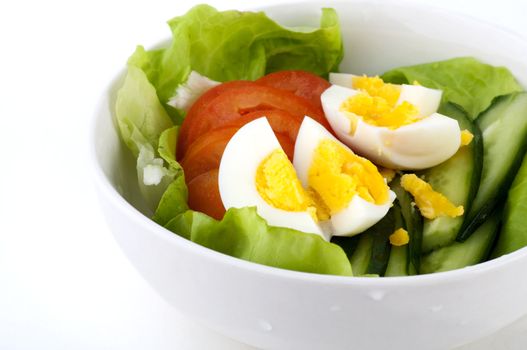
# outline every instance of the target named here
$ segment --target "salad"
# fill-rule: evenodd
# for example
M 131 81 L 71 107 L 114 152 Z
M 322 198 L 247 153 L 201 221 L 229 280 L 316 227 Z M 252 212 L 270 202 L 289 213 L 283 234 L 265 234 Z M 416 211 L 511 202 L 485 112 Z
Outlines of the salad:
M 439 272 L 465 267 L 508 253 L 527 245 L 527 215 L 527 161 L 523 161 L 527 146 L 527 95 L 507 68 L 492 66 L 468 56 L 398 68 L 369 77 L 359 72 L 339 72 L 339 64 L 344 54 L 338 14 L 331 8 L 322 9 L 320 28 L 284 28 L 260 12 L 218 11 L 204 4 L 168 22 L 174 38 L 166 48 L 147 51 L 140 45 L 128 60 L 126 78 L 117 95 L 115 113 L 122 139 L 136 158 L 139 189 L 152 211 L 152 219 L 169 230 L 196 243 L 231 256 L 266 265 L 305 272 L 351 276 L 401 276 Z

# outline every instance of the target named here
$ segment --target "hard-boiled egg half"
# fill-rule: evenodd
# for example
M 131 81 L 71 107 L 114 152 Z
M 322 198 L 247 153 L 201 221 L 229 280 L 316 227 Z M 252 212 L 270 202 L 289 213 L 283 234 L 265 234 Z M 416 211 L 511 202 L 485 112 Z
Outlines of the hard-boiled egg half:
M 355 151 L 382 166 L 398 169 L 425 169 L 436 165 L 446 160 L 456 153 L 461 144 L 461 132 L 457 121 L 436 112 L 440 103 L 442 92 L 417 85 L 398 85 L 385 83 L 378 77 L 357 76 L 349 74 L 332 73 L 329 80 L 334 84 L 321 95 L 322 105 L 327 118 L 337 136 Z
M 291 228 L 305 232 L 318 234 L 328 241 L 332 235 L 352 236 L 364 231 L 385 216 L 396 196 L 389 189 L 376 167 L 368 160 L 358 156 L 332 136 L 326 129 L 307 116 L 300 128 L 295 147 L 294 167 L 284 153 L 266 118 L 262 117 L 243 126 L 231 139 L 225 149 L 220 163 L 218 181 L 220 195 L 225 208 L 255 206 L 259 215 L 271 225 Z

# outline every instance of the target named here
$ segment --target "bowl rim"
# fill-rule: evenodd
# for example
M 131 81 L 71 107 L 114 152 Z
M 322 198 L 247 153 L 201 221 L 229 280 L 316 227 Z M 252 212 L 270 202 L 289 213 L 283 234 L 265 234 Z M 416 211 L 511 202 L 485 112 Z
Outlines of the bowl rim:
M 125 67 L 106 84 L 105 91 L 100 98 L 88 129 L 89 156 L 91 175 L 94 183 L 99 191 L 99 201 L 106 200 L 143 229 L 157 236 L 169 244 L 181 245 L 182 249 L 187 249 L 193 254 L 201 255 L 207 259 L 236 268 L 273 277 L 325 285 L 341 285 L 374 287 L 378 288 L 394 286 L 419 286 L 464 280 L 501 269 L 505 266 L 522 259 L 527 259 L 527 246 L 497 258 L 464 268 L 448 271 L 419 275 L 375 278 L 360 276 L 345 276 L 311 273 L 284 269 L 265 265 L 230 256 L 200 245 L 184 238 L 158 224 L 142 213 L 126 200 L 111 183 L 98 160 L 96 148 L 97 132 L 103 116 L 112 115 L 109 96 L 112 90 L 124 75 Z M 357 0 L 331 0 L 324 5 L 329 7 L 335 4 L 364 3 L 376 3 L 396 7 L 413 8 L 417 7 L 426 11 L 438 11 L 448 16 L 455 16 L 500 33 L 521 40 L 527 46 L 527 38 L 514 31 L 497 24 L 492 23 L 473 16 L 431 5 L 423 4 L 416 0 L 393 0 L 388 3 L 378 0 L 371 1 Z M 319 3 L 319 0 L 290 0 L 283 3 L 257 7 L 253 6 L 246 10 L 265 11 L 299 3 Z M 115 130 L 122 146 L 124 145 L 116 128 Z M 157 42 L 155 46 L 166 41 L 166 38 Z

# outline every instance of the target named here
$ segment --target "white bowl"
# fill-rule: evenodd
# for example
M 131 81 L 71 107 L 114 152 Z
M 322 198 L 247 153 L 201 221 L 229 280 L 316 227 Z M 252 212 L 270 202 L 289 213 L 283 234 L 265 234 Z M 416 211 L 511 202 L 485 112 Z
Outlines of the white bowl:
M 134 161 L 118 136 L 113 115 L 114 98 L 122 78 L 122 73 L 104 93 L 93 131 L 93 168 L 102 206 L 116 239 L 131 262 L 159 294 L 176 308 L 213 329 L 237 340 L 266 349 L 448 349 L 483 337 L 514 321 L 527 312 L 527 249 L 475 266 L 451 272 L 403 278 L 353 278 L 302 273 L 268 267 L 236 259 L 197 245 L 170 232 L 143 215 L 144 209 L 136 184 Z M 506 31 L 467 17 L 408 2 L 356 1 L 320 2 L 285 4 L 264 9 L 269 15 L 286 25 L 317 25 L 321 7 L 335 7 L 341 19 L 346 56 L 341 66 L 342 71 L 375 74 L 394 67 L 465 55 L 472 55 L 489 63 L 508 66 L 524 85 L 527 81 L 527 41 Z

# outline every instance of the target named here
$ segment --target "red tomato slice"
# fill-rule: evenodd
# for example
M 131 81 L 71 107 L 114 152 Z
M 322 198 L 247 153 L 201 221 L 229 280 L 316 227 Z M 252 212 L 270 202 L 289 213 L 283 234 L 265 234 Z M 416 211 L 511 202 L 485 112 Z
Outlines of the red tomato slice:
M 267 109 L 280 109 L 298 117 L 303 117 L 307 115 L 320 122 L 329 130 L 329 125 L 324 115 L 307 100 L 291 92 L 248 82 L 247 85 L 243 84 L 226 89 L 220 92 L 208 102 L 199 101 L 208 94 L 203 95 L 198 101 L 200 108 L 191 108 L 184 121 L 180 133 L 178 143 L 178 160 L 183 157 L 191 143 L 207 131 L 234 123 L 245 114 L 258 110 Z
M 256 119 L 266 115 L 270 122 L 277 138 L 288 157 L 292 161 L 294 150 L 294 141 L 300 125 L 299 119 L 290 115 L 285 112 L 277 110 L 273 111 L 268 110 L 266 111 L 249 113 L 235 126 L 231 125 L 227 127 L 213 130 L 201 136 L 191 145 L 183 158 L 180 162 L 185 172 L 185 178 L 188 183 L 196 177 L 213 169 L 219 168 L 220 161 L 227 143 L 241 126 L 249 121 L 248 119 Z
M 294 145 L 295 145 L 294 141 L 291 141 L 289 137 L 287 135 L 279 134 L 275 134 L 283 150 L 284 151 L 291 162 L 293 161 L 294 151 Z
M 330 83 L 324 79 L 314 74 L 308 72 L 296 70 L 290 70 L 288 71 L 281 71 L 269 74 L 257 80 L 258 83 L 268 86 L 293 92 L 296 95 L 305 98 L 313 103 L 318 108 L 322 111 L 322 107 L 320 97 L 323 91 L 330 87 Z
M 189 191 L 188 204 L 191 209 L 202 212 L 216 219 L 221 220 L 225 213 L 225 209 L 222 203 L 218 186 L 218 169 L 215 169 L 198 176 L 188 183 L 187 187 Z
M 239 128 L 237 127 L 229 127 L 214 130 L 198 138 L 190 147 L 183 158 L 180 163 L 184 170 L 186 183 L 188 183 L 198 176 L 206 172 L 219 168 L 221 158 L 228 142 Z
M 242 115 L 237 119 L 223 126 L 232 126 L 241 127 L 249 122 L 262 117 L 266 117 L 270 124 L 275 134 L 282 134 L 285 136 L 289 137 L 289 141 L 295 143 L 299 129 L 304 118 L 303 116 L 294 115 L 286 111 L 278 109 L 265 109 L 263 110 L 253 111 L 246 114 Z

